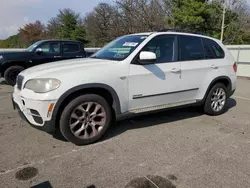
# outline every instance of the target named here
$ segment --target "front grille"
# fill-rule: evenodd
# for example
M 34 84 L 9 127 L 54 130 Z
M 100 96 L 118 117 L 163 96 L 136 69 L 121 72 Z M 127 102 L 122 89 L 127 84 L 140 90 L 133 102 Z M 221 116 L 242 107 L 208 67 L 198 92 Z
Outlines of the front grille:
M 20 91 L 22 89 L 22 85 L 24 77 L 22 75 L 18 75 L 17 78 L 16 83 L 17 81 L 17 87 Z

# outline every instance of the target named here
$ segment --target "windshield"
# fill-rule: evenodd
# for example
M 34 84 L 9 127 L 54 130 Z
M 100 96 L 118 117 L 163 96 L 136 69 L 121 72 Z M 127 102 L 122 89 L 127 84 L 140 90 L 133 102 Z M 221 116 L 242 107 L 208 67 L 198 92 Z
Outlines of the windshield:
M 103 48 L 93 55 L 91 58 L 105 59 L 112 60 L 116 60 L 120 61 L 123 60 L 129 56 L 137 47 L 139 45 L 146 39 L 148 35 L 132 35 L 128 36 L 125 36 L 113 41 Z
M 40 41 L 33 44 L 29 47 L 25 50 L 31 52 L 40 44 L 40 42 Z

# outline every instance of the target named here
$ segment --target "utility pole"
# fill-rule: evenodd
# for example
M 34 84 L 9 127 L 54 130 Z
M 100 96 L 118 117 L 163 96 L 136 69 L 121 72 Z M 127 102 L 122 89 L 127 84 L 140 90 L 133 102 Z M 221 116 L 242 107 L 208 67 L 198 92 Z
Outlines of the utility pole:
M 226 0 L 224 0 L 223 7 L 223 15 L 222 19 L 221 34 L 221 39 L 220 39 L 222 43 L 223 41 L 224 33 L 225 25 L 225 21 L 226 7 Z

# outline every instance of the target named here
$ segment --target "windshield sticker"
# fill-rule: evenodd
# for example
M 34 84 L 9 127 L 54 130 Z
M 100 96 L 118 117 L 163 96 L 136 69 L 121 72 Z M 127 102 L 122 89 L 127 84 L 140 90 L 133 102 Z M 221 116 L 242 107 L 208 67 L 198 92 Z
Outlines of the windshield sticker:
M 121 59 L 125 57 L 125 55 L 123 54 L 117 54 L 113 57 L 116 58 Z
M 135 47 L 139 44 L 138 43 L 134 42 L 126 42 L 122 45 L 128 47 Z

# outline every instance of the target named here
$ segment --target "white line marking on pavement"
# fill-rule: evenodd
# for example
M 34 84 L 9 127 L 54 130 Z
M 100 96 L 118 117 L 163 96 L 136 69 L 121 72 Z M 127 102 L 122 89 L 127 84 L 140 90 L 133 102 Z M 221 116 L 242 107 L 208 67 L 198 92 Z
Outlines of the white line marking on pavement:
M 70 155 L 71 154 L 83 151 L 84 149 L 88 149 L 84 147 L 83 147 L 79 149 L 74 149 L 68 152 L 61 154 L 52 156 L 52 157 L 47 158 L 37 161 L 32 162 L 27 164 L 28 165 L 22 165 L 12 169 L 8 170 L 7 170 L 4 172 L 0 172 L 0 175 L 2 175 L 10 173 L 26 167 L 45 163 L 47 161 L 58 158 Z M 91 145 L 95 145 L 94 146 L 103 144 L 112 140 L 116 138 L 110 138 L 110 139 L 97 143 Z
M 250 98 L 247 98 L 238 96 L 234 96 L 232 97 L 238 99 L 249 100 L 250 102 Z

